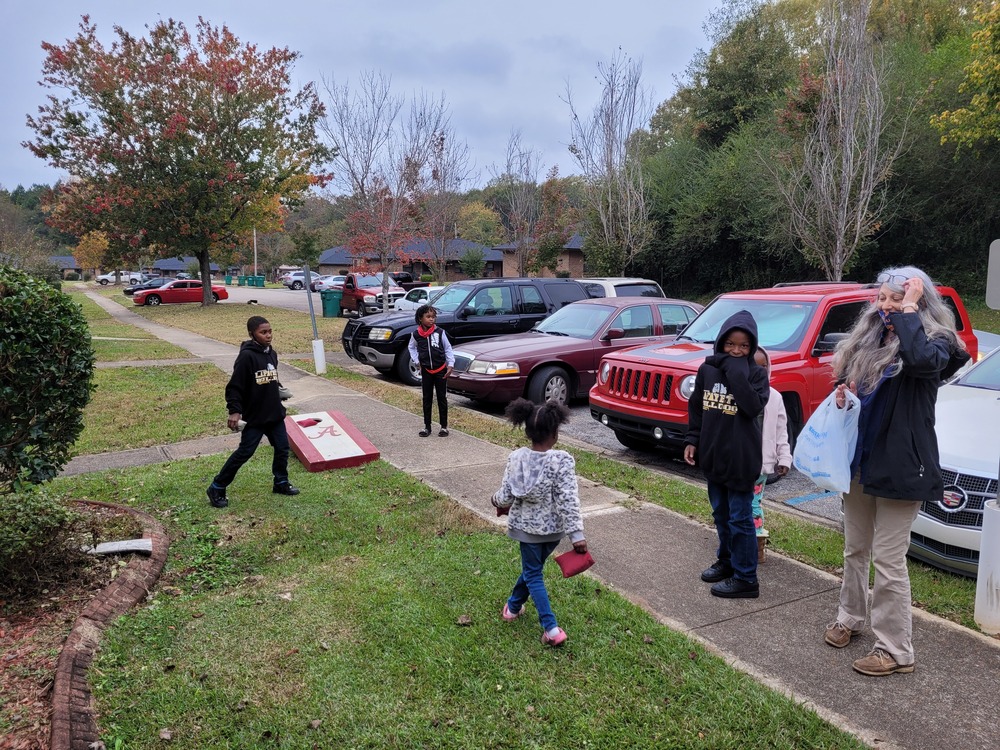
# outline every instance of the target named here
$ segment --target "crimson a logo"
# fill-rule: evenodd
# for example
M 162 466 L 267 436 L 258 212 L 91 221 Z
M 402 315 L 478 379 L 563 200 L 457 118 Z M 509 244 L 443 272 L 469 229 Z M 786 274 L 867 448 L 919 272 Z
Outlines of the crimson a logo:
M 947 513 L 955 513 L 964 509 L 968 503 L 969 499 L 967 494 L 962 488 L 955 485 L 949 485 L 944 488 L 942 498 L 938 501 L 938 505 Z

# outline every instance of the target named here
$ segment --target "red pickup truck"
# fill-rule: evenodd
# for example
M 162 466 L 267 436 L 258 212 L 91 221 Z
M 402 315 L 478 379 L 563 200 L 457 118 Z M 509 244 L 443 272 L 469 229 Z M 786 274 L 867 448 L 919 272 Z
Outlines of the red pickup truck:
M 791 443 L 808 418 L 833 388 L 831 361 L 836 343 L 848 333 L 862 309 L 877 296 L 879 285 L 824 282 L 792 284 L 720 295 L 670 344 L 655 344 L 605 355 L 589 397 L 592 417 L 612 429 L 621 444 L 639 451 L 660 446 L 681 450 L 687 429 L 688 405 L 698 367 L 712 352 L 722 322 L 741 309 L 749 310 L 758 324 L 760 344 L 768 350 L 771 360 L 771 386 L 782 394 L 788 417 Z M 979 347 L 963 303 L 953 288 L 937 287 L 954 314 L 959 335 L 975 361 Z
M 343 295 L 341 301 L 342 311 L 355 312 L 361 317 L 370 314 L 384 312 L 383 295 L 383 274 L 379 272 L 370 274 L 350 273 L 346 275 L 343 285 Z M 395 308 L 395 303 L 405 295 L 406 291 L 400 287 L 395 285 L 390 276 L 388 291 L 389 302 L 388 310 L 392 312 Z

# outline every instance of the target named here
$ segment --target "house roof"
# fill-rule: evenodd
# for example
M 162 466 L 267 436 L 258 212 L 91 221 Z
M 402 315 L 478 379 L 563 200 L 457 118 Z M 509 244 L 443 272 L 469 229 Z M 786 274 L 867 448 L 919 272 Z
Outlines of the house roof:
M 579 233 L 574 233 L 563 246 L 563 249 L 570 250 L 582 250 L 583 246 L 583 236 Z M 503 252 L 510 252 L 517 249 L 517 243 L 508 243 L 503 245 L 498 245 L 493 249 Z
M 198 259 L 192 256 L 186 256 L 182 259 L 172 258 L 167 258 L 156 260 L 152 265 L 153 269 L 161 271 L 171 271 L 176 272 L 181 271 L 185 271 L 193 264 L 198 264 Z M 210 271 L 219 271 L 220 269 L 216 263 L 210 263 Z
M 54 255 L 49 258 L 50 262 L 62 270 L 70 269 L 75 270 L 80 267 L 73 256 L 64 256 Z
M 445 247 L 445 257 L 449 260 L 459 260 L 469 249 L 478 249 L 482 251 L 486 261 L 502 261 L 502 252 L 461 238 L 455 238 L 448 241 Z M 348 246 L 344 245 L 326 249 L 319 257 L 319 265 L 350 265 L 357 256 L 353 255 Z M 428 258 L 433 255 L 430 244 L 427 240 L 413 240 L 402 248 L 400 255 L 416 258 Z

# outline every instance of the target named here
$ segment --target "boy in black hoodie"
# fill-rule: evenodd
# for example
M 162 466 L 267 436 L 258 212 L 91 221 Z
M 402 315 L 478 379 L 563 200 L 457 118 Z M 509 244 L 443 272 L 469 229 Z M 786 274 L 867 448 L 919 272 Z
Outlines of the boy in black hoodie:
M 222 508 L 227 507 L 226 487 L 232 482 L 241 466 L 254 455 L 261 439 L 266 435 L 274 450 L 272 468 L 274 493 L 286 495 L 298 495 L 300 490 L 289 483 L 288 473 L 289 443 L 284 422 L 286 412 L 280 397 L 276 353 L 271 346 L 272 330 L 268 320 L 259 316 L 251 316 L 246 323 L 251 339 L 243 343 L 234 365 L 233 373 L 225 391 L 228 413 L 227 426 L 234 431 L 240 428 L 240 421 L 244 422 L 240 445 L 232 454 L 206 491 L 212 507 Z
M 684 452 L 685 461 L 692 465 L 698 462 L 705 474 L 719 542 L 717 561 L 701 574 L 702 581 L 712 582 L 711 595 L 726 598 L 756 598 L 760 595 L 757 574 L 757 547 L 752 512 L 753 488 L 759 474 L 762 451 L 761 420 L 769 395 L 769 382 L 766 370 L 755 363 L 754 355 L 758 346 L 756 322 L 748 311 L 742 310 L 731 316 L 722 326 L 713 352 L 699 368 L 689 406 L 689 425 Z

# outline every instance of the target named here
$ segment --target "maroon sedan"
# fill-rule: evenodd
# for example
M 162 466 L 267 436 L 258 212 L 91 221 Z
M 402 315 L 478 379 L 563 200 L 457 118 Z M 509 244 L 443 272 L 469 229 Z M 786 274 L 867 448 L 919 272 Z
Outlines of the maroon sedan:
M 462 344 L 455 349 L 456 365 L 448 380 L 448 391 L 471 399 L 505 404 L 520 396 L 524 396 L 537 403 L 552 399 L 564 404 L 574 397 L 585 397 L 594 383 L 601 358 L 611 352 L 644 344 L 670 340 L 699 313 L 703 306 L 696 303 L 666 298 L 606 297 L 575 302 L 560 309 L 528 332 L 508 335 Z
M 202 282 L 198 280 L 175 280 L 155 289 L 136 291 L 133 295 L 133 304 L 154 306 L 160 304 L 189 302 L 198 303 L 202 302 Z M 222 299 L 228 299 L 228 293 L 225 287 L 212 285 L 212 296 L 216 302 Z

